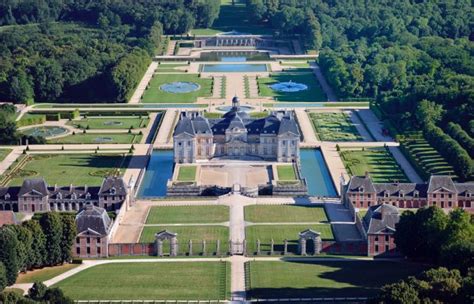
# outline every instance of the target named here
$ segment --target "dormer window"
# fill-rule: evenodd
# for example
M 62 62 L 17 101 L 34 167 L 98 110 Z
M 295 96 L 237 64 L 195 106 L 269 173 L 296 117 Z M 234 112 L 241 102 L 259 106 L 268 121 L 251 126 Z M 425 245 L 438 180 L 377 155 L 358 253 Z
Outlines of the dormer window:
M 115 195 L 116 193 L 116 191 L 115 187 L 112 187 L 110 190 L 110 194 Z
M 75 200 L 76 198 L 77 200 L 77 195 L 78 194 L 74 193 L 71 195 L 71 199 Z
M 389 196 L 389 192 L 388 191 L 384 191 L 384 197 L 388 198 Z
M 85 196 L 88 201 L 91 197 L 91 194 L 89 193 L 88 192 Z
M 419 191 L 414 191 L 414 197 L 417 198 L 419 197 Z
M 471 197 L 471 193 L 470 192 L 466 192 L 466 197 L 470 198 Z
M 404 191 L 399 191 L 399 197 L 403 198 L 405 196 Z
M 62 194 L 60 193 L 57 194 L 57 199 L 62 199 Z
M 364 192 L 364 187 L 359 187 L 359 192 L 362 193 Z

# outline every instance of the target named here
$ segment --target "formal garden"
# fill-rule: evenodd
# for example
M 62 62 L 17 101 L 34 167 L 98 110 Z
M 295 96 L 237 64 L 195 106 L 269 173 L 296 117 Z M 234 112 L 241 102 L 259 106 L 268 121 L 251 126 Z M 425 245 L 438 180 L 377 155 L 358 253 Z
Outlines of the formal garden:
M 253 261 L 246 263 L 247 281 L 247 294 L 251 299 L 288 298 L 345 297 L 369 297 L 377 294 L 380 287 L 385 284 L 394 283 L 411 275 L 416 275 L 426 268 L 418 264 L 394 261 L 363 261 L 351 260 L 311 262 L 300 260 L 289 262 L 278 261 L 274 262 Z
M 199 224 L 208 223 L 220 223 L 229 221 L 229 208 L 226 206 L 155 206 L 150 208 L 146 221 L 146 224 L 184 224 L 201 223 Z
M 78 120 L 72 120 L 66 123 L 69 125 L 79 129 L 89 129 L 93 130 L 98 129 L 136 129 L 145 128 L 148 126 L 149 120 L 148 116 L 146 115 L 142 117 L 140 116 L 135 117 L 133 116 L 110 116 L 104 117 L 100 116 L 94 117 L 84 117 Z
M 230 264 L 226 262 L 194 262 L 190 264 L 186 262 L 175 262 L 171 263 L 151 261 L 147 263 L 115 263 L 96 266 L 82 271 L 60 282 L 54 286 L 62 289 L 66 295 L 75 300 L 192 300 L 224 300 L 229 297 L 230 287 Z
M 304 71 L 298 72 L 300 71 L 296 69 L 289 72 L 270 73 L 270 77 L 258 77 L 257 82 L 258 82 L 259 96 L 272 97 L 277 101 L 288 102 L 318 102 L 328 100 L 315 76 L 312 72 Z M 274 87 L 274 85 L 282 84 L 285 87 Z M 296 87 L 297 85 L 302 87 Z
M 140 143 L 142 139 L 143 135 L 139 133 L 129 132 L 131 133 L 97 133 L 82 133 L 74 134 L 62 137 L 48 139 L 47 143 L 50 144 L 133 144 Z
M 4 160 L 12 151 L 12 149 L 0 149 L 0 162 Z
M 24 155 L 13 164 L 2 176 L 2 184 L 12 186 L 20 186 L 25 178 L 44 178 L 48 184 L 52 185 L 57 184 L 63 186 L 67 186 L 71 184 L 79 186 L 87 185 L 92 186 L 99 186 L 102 182 L 104 177 L 123 173 L 128 166 L 131 157 L 124 154 L 39 154 L 37 155 Z
M 212 96 L 213 78 L 204 78 L 200 77 L 200 74 L 155 74 L 143 95 L 141 102 L 146 103 L 192 103 L 196 102 L 198 97 L 208 97 Z
M 361 148 L 357 149 L 341 149 L 339 153 L 344 164 L 348 172 L 351 176 L 363 176 L 367 173 L 371 176 L 372 180 L 377 183 L 404 182 L 409 182 L 409 181 L 400 166 L 386 148 Z
M 255 223 L 297 223 L 302 222 L 323 223 L 327 223 L 328 219 L 325 211 L 322 205 L 311 206 L 307 205 L 296 205 L 292 204 L 290 205 L 256 205 L 246 206 L 244 210 L 245 214 L 245 221 Z
M 348 114 L 344 112 L 333 112 L 329 113 L 325 112 L 309 112 L 309 118 L 310 118 L 314 128 L 317 136 L 319 140 L 324 141 L 344 142 L 345 141 L 361 141 L 362 138 L 356 128 L 353 124 Z

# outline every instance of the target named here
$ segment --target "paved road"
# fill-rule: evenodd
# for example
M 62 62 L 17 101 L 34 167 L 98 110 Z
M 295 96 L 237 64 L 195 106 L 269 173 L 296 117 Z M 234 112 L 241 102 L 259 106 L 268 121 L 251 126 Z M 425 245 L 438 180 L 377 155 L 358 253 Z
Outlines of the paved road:
M 175 110 L 167 110 L 164 116 L 157 134 L 154 145 L 156 147 L 161 147 L 172 144 L 172 134 L 178 114 L 179 112 Z
M 334 91 L 330 85 L 329 85 L 321 71 L 319 66 L 315 63 L 312 63 L 311 66 L 313 68 L 313 72 L 317 78 L 321 86 L 327 97 L 328 101 L 337 101 L 337 97 Z
M 140 82 L 131 98 L 130 97 L 129 103 L 133 104 L 137 104 L 141 102 L 141 98 L 148 84 L 153 77 L 154 73 L 158 66 L 158 62 L 156 61 L 152 61 Z

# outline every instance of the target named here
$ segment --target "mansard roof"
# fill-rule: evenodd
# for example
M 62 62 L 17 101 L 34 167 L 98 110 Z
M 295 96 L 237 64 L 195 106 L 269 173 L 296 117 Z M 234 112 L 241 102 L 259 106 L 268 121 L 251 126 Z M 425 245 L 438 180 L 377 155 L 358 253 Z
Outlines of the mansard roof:
M 71 186 L 65 187 L 48 187 L 50 197 L 54 199 L 73 199 L 75 195 L 75 199 L 86 199 L 88 194 L 91 196 L 87 199 L 91 199 L 94 200 L 98 199 L 99 187 L 86 187 L 88 186 L 80 187 Z
M 18 199 L 18 194 L 20 190 L 20 187 L 14 186 L 12 187 L 0 187 L 0 200 L 5 200 L 5 196 L 8 195 L 10 196 L 8 200 L 15 201 L 19 200 Z
M 457 190 L 458 195 L 466 196 L 468 194 L 472 196 L 474 196 L 474 183 L 455 183 L 455 186 Z
M 278 134 L 292 133 L 292 134 L 300 136 L 298 135 L 300 135 L 298 126 L 297 126 L 296 122 L 292 117 L 288 116 L 284 116 L 281 120 L 279 129 Z
M 376 192 L 378 196 L 386 196 L 395 197 L 393 196 L 400 197 L 398 196 L 413 197 L 417 196 L 420 197 L 426 197 L 427 186 L 426 184 L 406 183 L 375 183 L 374 185 Z
M 429 182 L 428 191 L 430 193 L 441 190 L 446 190 L 453 193 L 457 192 L 455 185 L 451 177 L 449 176 L 435 176 L 433 174 L 430 178 Z
M 125 184 L 124 180 L 120 177 L 115 177 L 109 176 L 104 179 L 101 186 L 98 194 L 101 195 L 111 195 L 109 194 L 125 196 L 127 195 L 127 187 Z
M 108 234 L 110 230 L 112 225 L 112 221 L 109 217 L 105 209 L 95 206 L 91 204 L 87 204 L 76 216 L 76 222 L 77 230 L 78 234 L 93 231 L 100 235 L 104 236 Z
M 349 182 L 348 189 L 348 191 L 353 192 L 369 192 L 371 193 L 376 192 L 374 185 L 370 176 L 367 175 L 362 177 L 360 176 L 352 176 Z
M 391 233 L 395 232 L 395 226 L 399 221 L 400 217 L 400 213 L 396 207 L 389 204 L 382 204 L 378 205 L 369 207 L 368 211 L 363 219 L 363 224 L 367 234 L 380 234 Z
M 181 116 L 175 128 L 174 132 L 174 136 L 181 134 L 186 134 L 193 135 L 195 134 L 191 118 L 190 118 L 186 116 Z
M 24 180 L 22 185 L 18 194 L 18 196 L 39 195 L 43 196 L 43 197 L 48 195 L 48 188 L 46 183 L 44 179 L 40 178 L 42 179 L 26 179 Z

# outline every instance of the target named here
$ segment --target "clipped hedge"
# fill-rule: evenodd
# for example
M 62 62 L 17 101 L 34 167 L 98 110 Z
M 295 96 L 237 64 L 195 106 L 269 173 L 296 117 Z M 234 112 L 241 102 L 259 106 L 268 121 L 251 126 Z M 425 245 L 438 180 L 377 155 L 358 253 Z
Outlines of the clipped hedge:
M 469 153 L 470 157 L 474 158 L 474 139 L 465 131 L 464 131 L 460 125 L 452 122 L 451 122 L 447 125 L 446 132 L 454 139 Z
M 21 118 L 18 122 L 17 120 L 16 125 L 18 128 L 32 125 L 43 124 L 45 121 L 46 123 L 46 115 L 28 115 L 28 116 Z

